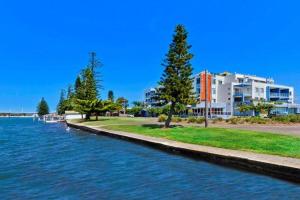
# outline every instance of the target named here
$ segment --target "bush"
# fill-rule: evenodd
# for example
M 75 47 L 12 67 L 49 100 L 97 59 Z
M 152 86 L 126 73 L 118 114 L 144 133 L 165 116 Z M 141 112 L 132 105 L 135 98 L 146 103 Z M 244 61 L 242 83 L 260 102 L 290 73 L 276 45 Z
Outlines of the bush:
M 246 118 L 245 120 L 247 123 L 256 124 L 266 124 L 269 120 L 264 118 L 258 117 L 248 117 L 250 118 Z
M 244 123 L 244 120 L 241 118 L 233 117 L 225 121 L 231 124 L 240 124 Z
M 167 116 L 163 114 L 161 114 L 160 116 L 159 114 L 158 121 L 159 122 L 165 122 L 167 120 Z
M 200 117 L 196 119 L 196 123 L 201 124 L 205 122 L 205 118 L 201 117 Z
M 189 123 L 195 123 L 197 120 L 197 118 L 193 117 L 189 117 L 187 121 Z
M 274 121 L 284 123 L 300 123 L 300 115 L 288 115 L 284 116 L 278 116 L 272 117 L 272 121 Z
M 222 122 L 223 120 L 223 118 L 216 118 L 214 119 L 213 119 L 212 123 L 214 123 L 214 124 L 218 122 Z
M 183 120 L 179 117 L 174 117 L 172 118 L 172 122 L 178 123 L 176 122 L 181 122 Z

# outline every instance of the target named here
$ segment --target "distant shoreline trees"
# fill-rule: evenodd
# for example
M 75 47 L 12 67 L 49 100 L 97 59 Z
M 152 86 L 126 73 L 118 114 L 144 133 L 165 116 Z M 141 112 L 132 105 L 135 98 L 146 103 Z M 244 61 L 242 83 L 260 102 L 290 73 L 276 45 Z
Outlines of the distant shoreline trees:
M 121 112 L 125 113 L 128 106 L 128 100 L 123 97 L 118 98 L 115 102 L 114 98 L 114 94 L 112 90 L 109 90 L 107 100 L 100 99 L 100 90 L 102 87 L 100 78 L 100 73 L 98 69 L 101 65 L 100 61 L 97 61 L 96 54 L 92 52 L 91 57 L 87 66 L 81 72 L 77 77 L 74 85 L 74 89 L 69 85 L 67 96 L 65 98 L 65 91 L 61 91 L 60 99 L 57 106 L 57 113 L 61 115 L 65 113 L 65 111 L 69 110 L 73 110 L 79 112 L 82 116 L 85 115 L 85 120 L 90 120 L 91 116 L 94 115 L 97 121 L 99 115 L 110 115 L 118 114 Z
M 39 103 L 37 107 L 37 112 L 39 116 L 41 116 L 49 114 L 49 107 L 45 99 L 44 100 L 44 96 Z

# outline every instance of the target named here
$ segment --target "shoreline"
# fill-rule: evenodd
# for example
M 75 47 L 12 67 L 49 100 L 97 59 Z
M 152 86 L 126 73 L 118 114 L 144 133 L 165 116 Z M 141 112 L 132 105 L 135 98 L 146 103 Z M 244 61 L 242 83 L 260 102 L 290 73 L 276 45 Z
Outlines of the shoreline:
M 145 145 L 162 150 L 174 153 L 179 153 L 186 156 L 225 166 L 262 174 L 297 183 L 300 184 L 300 159 L 263 154 L 259 154 L 250 152 L 226 149 L 178 142 L 166 139 L 147 136 L 126 132 L 103 129 L 97 127 L 75 124 L 77 123 L 66 122 L 68 126 L 85 131 L 126 140 Z

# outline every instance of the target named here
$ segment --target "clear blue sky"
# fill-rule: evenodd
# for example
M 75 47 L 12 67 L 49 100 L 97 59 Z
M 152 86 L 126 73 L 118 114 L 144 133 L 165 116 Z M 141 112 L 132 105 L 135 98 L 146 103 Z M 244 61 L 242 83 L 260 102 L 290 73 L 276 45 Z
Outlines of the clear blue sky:
M 93 1 L 89 0 L 81 1 L 59 1 L 55 0 L 47 1 L 11 1 L 0 2 L 0 111 L 21 111 L 22 106 L 27 111 L 35 111 L 37 103 L 41 97 L 45 97 L 53 111 L 59 98 L 60 89 L 65 88 L 74 81 L 75 77 L 88 61 L 88 52 L 95 51 L 103 63 L 102 74 L 103 83 L 102 98 L 106 98 L 107 91 L 111 89 L 115 92 L 115 96 L 123 96 L 131 100 L 142 100 L 144 90 L 149 87 L 155 86 L 161 75 L 163 69 L 160 64 L 168 48 L 175 25 L 181 23 L 185 25 L 189 33 L 189 41 L 195 56 L 193 60 L 194 73 L 206 68 L 214 72 L 228 71 L 252 74 L 262 76 L 273 77 L 277 83 L 295 86 L 297 94 L 300 94 L 300 18 L 298 1 L 255 0 L 219 1 L 182 0 L 148 1 Z

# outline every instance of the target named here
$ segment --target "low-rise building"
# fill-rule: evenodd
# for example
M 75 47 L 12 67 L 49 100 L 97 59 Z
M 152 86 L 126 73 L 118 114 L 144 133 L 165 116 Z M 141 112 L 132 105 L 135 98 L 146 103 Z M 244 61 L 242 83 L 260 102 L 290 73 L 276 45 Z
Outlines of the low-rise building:
M 293 114 L 300 114 L 300 105 L 295 103 L 295 96 L 294 87 L 275 84 L 275 82 L 272 78 L 256 77 L 258 76 L 226 72 L 222 73 L 213 73 L 207 72 L 207 84 L 208 92 L 207 90 L 208 98 L 207 96 L 209 111 L 209 116 L 227 118 L 232 116 L 249 115 L 253 115 L 253 112 L 239 113 L 239 106 L 242 104 L 249 104 L 261 101 L 266 102 L 273 102 L 275 107 L 272 109 L 271 113 L 276 115 Z M 194 88 L 197 101 L 197 104 L 192 106 L 193 115 L 198 116 L 205 116 L 205 87 L 206 81 L 204 71 L 193 76 L 194 82 Z M 146 95 L 146 103 L 156 102 L 152 98 L 157 93 L 152 87 Z

